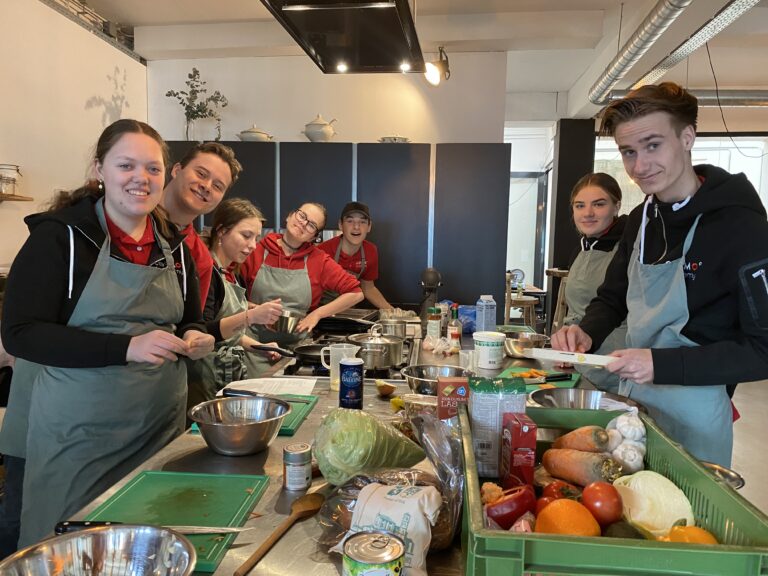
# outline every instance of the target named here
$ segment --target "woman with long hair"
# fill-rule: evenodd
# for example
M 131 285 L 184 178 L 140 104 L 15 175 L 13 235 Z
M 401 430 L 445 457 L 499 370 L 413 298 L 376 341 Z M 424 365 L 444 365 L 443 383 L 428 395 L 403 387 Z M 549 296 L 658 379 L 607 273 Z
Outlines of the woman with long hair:
M 167 156 L 166 145 L 155 130 L 141 121 L 122 119 L 105 128 L 97 142 L 92 167 L 94 179 L 73 192 L 58 194 L 48 211 L 25 218 L 31 234 L 14 260 L 7 283 L 1 336 L 9 352 L 17 358 L 9 404 L 0 437 L 0 452 L 25 460 L 19 546 L 32 544 L 48 534 L 56 523 L 70 516 L 180 434 L 184 428 L 187 384 L 185 364 L 178 357 L 200 358 L 212 350 L 214 341 L 203 324 L 194 265 L 181 236 L 170 231 L 158 206 L 162 194 Z

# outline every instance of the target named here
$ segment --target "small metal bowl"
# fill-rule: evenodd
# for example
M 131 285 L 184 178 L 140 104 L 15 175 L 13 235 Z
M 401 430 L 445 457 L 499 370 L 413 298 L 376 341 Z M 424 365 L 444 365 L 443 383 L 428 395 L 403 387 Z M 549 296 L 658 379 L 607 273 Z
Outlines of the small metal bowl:
M 629 398 L 594 389 L 568 388 L 538 389 L 530 394 L 531 400 L 540 406 L 547 408 L 560 408 L 600 410 L 602 399 L 608 399 L 617 402 L 622 402 L 632 407 L 637 407 L 639 411 L 647 413 L 647 409 L 641 404 Z
M 700 461 L 700 464 L 704 467 L 717 478 L 722 481 L 735 490 L 741 489 L 746 484 L 743 476 L 733 470 L 717 464 L 705 461 Z
M 286 334 L 293 334 L 295 331 L 300 321 L 305 318 L 305 315 L 299 313 L 288 309 L 283 309 L 282 313 L 275 322 L 267 326 L 270 330 Z
M 414 393 L 437 396 L 437 381 L 438 377 L 467 377 L 474 376 L 475 373 L 459 366 L 445 365 L 412 365 L 401 369 L 401 373 Z
M 174 531 L 156 526 L 134 525 L 111 525 L 91 528 L 58 536 L 45 540 L 19 551 L 0 562 L 0 574 L 7 576 L 19 576 L 51 574 L 89 574 L 147 576 L 187 576 L 192 574 L 197 559 L 195 548 L 187 538 Z
M 524 351 L 531 348 L 543 348 L 549 341 L 549 337 L 541 334 L 524 332 L 508 334 L 504 343 L 504 348 L 507 355 L 514 358 L 525 358 Z
M 266 450 L 277 435 L 283 420 L 291 411 L 291 405 L 284 400 L 267 396 L 256 396 L 252 397 L 223 397 L 198 404 L 188 411 L 189 418 L 197 424 L 206 443 L 212 450 L 220 454 L 231 456 L 250 455 Z

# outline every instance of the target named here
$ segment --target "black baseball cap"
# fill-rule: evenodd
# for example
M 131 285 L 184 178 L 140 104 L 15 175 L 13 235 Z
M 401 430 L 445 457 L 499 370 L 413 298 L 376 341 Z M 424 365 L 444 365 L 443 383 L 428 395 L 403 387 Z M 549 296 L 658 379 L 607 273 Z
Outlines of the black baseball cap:
M 343 220 L 347 216 L 352 213 L 356 212 L 362 214 L 370 221 L 371 219 L 370 213 L 369 209 L 367 205 L 363 203 L 354 201 L 346 204 L 343 209 L 340 218 Z

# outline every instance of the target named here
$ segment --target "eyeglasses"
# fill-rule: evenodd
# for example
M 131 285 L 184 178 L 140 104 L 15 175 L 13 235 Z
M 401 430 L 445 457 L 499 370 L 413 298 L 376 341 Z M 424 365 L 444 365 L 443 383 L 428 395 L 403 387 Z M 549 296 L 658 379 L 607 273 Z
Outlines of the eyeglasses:
M 309 219 L 306 213 L 300 209 L 297 209 L 295 212 L 297 218 L 301 224 L 310 230 L 313 234 L 317 234 L 319 230 L 319 225 Z

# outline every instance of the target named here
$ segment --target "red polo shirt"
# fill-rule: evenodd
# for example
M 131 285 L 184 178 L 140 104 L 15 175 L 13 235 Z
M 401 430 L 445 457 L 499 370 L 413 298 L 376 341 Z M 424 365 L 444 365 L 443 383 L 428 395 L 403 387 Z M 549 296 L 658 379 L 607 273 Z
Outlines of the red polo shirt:
M 155 242 L 154 232 L 151 218 L 147 216 L 145 231 L 140 239 L 135 240 L 115 224 L 114 224 L 105 211 L 105 214 L 108 232 L 112 241 L 123 255 L 132 263 L 140 265 L 147 265 L 149 261 L 152 246 Z

